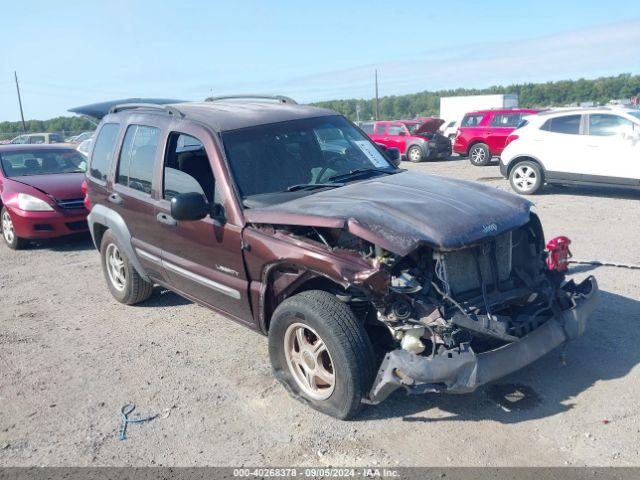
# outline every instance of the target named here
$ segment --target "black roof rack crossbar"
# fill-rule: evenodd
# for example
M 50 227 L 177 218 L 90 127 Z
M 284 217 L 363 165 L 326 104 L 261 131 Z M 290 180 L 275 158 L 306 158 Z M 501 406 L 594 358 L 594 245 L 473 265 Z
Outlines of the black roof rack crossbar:
M 126 104 L 122 104 L 116 105 L 110 108 L 109 112 L 110 114 L 126 110 L 141 109 L 150 109 L 162 111 L 179 118 L 183 118 L 185 116 L 180 110 L 175 107 L 167 105 L 162 105 L 151 103 L 130 103 Z
M 235 95 L 230 95 L 210 97 L 206 98 L 205 102 L 213 102 L 220 101 L 241 99 L 256 100 L 275 100 L 279 102 L 284 104 L 288 104 L 297 105 L 296 101 L 289 97 L 281 95 L 273 95 L 251 94 L 237 94 Z

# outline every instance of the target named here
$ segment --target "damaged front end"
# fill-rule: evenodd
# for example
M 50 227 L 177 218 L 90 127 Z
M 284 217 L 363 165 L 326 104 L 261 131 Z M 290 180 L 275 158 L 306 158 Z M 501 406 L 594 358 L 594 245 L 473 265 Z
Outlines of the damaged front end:
M 542 229 L 536 216 L 532 214 L 531 221 L 523 226 L 487 239 L 467 248 L 451 251 L 438 251 L 423 247 L 390 265 L 391 278 L 388 294 L 375 303 L 377 319 L 389 328 L 399 347 L 386 352 L 370 393 L 370 401 L 377 404 L 398 388 L 403 387 L 410 393 L 438 392 L 465 393 L 526 366 L 565 342 L 584 333 L 586 321 L 596 306 L 598 293 L 597 281 L 591 276 L 579 284 L 565 280 L 564 273 L 547 267 Z

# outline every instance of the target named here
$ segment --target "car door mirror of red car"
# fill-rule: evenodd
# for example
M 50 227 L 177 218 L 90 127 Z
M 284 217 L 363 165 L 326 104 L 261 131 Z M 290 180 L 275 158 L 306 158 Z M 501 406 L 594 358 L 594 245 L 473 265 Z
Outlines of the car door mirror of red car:
M 406 136 L 406 132 L 404 131 L 400 131 L 399 130 L 398 135 L 402 136 Z
M 212 210 L 205 196 L 200 193 L 194 192 L 175 195 L 171 200 L 171 215 L 175 220 L 182 221 L 193 221 L 203 219 L 212 212 Z

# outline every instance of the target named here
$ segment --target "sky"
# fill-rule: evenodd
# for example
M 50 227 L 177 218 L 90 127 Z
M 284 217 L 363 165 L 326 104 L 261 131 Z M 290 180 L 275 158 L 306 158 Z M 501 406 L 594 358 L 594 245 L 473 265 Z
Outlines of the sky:
M 26 119 L 44 119 L 67 114 L 66 109 L 94 102 L 131 97 L 160 97 L 202 101 L 206 96 L 236 93 L 267 93 L 288 95 L 301 102 L 346 98 L 370 98 L 374 96 L 373 73 L 378 68 L 381 96 L 462 87 L 474 87 L 640 73 L 640 1 L 592 0 L 482 1 L 395 1 L 301 0 L 183 1 L 73 1 L 0 0 L 0 120 L 20 120 L 13 71 L 18 73 Z

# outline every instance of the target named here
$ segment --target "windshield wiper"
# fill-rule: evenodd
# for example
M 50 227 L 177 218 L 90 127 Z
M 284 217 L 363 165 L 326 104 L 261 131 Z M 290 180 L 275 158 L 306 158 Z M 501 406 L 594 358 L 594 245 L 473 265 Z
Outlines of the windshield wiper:
M 397 172 L 380 168 L 366 167 L 364 168 L 359 168 L 351 171 L 347 173 L 334 175 L 328 178 L 329 181 L 336 180 L 342 180 L 349 179 L 360 176 L 364 174 L 371 173 L 377 173 L 392 174 Z
M 288 192 L 303 190 L 309 190 L 319 188 L 334 188 L 344 186 L 344 183 L 308 183 L 304 184 L 299 184 L 293 185 L 288 187 L 285 191 Z

